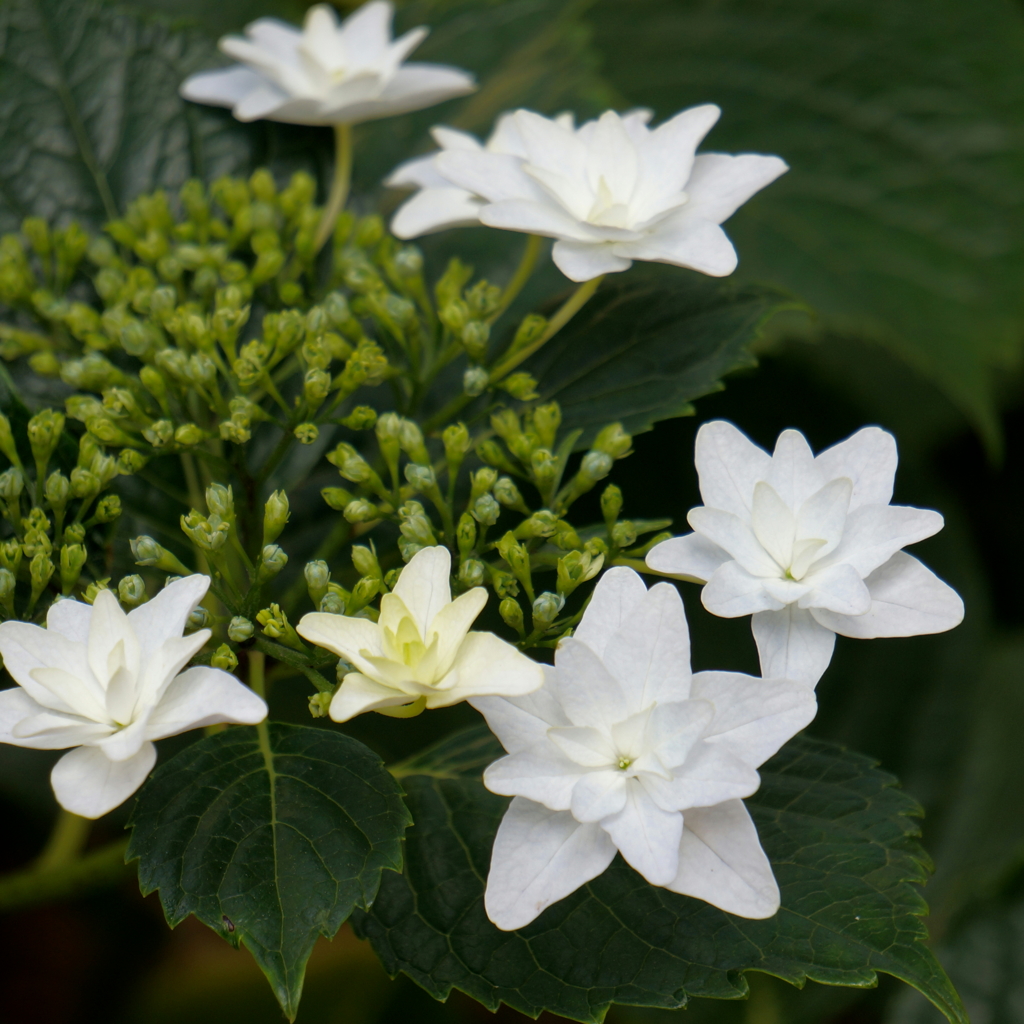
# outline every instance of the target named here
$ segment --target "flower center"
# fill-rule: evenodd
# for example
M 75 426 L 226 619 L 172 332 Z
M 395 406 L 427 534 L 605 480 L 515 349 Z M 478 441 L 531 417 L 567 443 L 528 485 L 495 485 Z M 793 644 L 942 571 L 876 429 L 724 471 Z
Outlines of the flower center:
M 632 763 L 632 759 L 623 756 L 618 759 L 617 764 L 618 769 L 625 771 L 630 767 Z

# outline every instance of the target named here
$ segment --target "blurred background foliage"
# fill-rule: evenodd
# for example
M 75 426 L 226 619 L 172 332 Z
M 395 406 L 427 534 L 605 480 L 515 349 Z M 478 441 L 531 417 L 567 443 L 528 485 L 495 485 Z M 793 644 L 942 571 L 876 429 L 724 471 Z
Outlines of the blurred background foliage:
M 695 417 L 668 421 L 636 439 L 636 454 L 614 470 L 633 517 L 672 515 L 679 525 L 698 498 L 691 456 L 694 432 L 702 420 L 726 416 L 767 447 L 781 428 L 796 426 L 820 449 L 870 422 L 894 431 L 902 452 L 895 500 L 942 510 L 947 528 L 920 546 L 920 556 L 964 595 L 968 619 L 951 634 L 865 644 L 842 639 L 819 691 L 822 711 L 810 731 L 875 756 L 927 807 L 924 840 L 938 868 L 927 890 L 934 942 L 976 1022 L 1024 1022 L 1024 744 L 1024 546 L 1020 541 L 1024 480 L 1024 73 L 1024 9 L 1009 0 L 411 0 L 400 5 L 400 24 L 434 26 L 416 56 L 466 67 L 480 76 L 481 90 L 464 100 L 357 130 L 356 202 L 366 208 L 398 202 L 378 181 L 396 162 L 431 145 L 425 130 L 439 121 L 485 134 L 496 114 L 514 105 L 589 115 L 607 107 L 651 106 L 659 119 L 693 103 L 714 101 L 724 108 L 707 148 L 780 153 L 793 170 L 743 209 L 728 227 L 741 255 L 737 283 L 783 288 L 808 308 L 776 319 L 758 348 L 759 366 L 733 374 L 724 392 L 698 401 Z M 95 227 L 139 192 L 268 163 L 278 172 L 330 169 L 328 130 L 235 123 L 227 112 L 183 105 L 173 91 L 185 73 L 220 62 L 215 37 L 264 14 L 300 21 L 305 4 L 292 0 L 140 0 L 128 7 L 89 0 L 5 0 L 0 9 L 0 230 L 12 230 L 28 212 Z M 155 899 L 142 900 L 128 872 L 116 889 L 0 919 L 4 1019 L 16 1024 L 279 1021 L 277 1005 L 252 961 L 191 920 L 168 934 Z M 368 948 L 344 929 L 332 944 L 322 940 L 311 963 L 299 1024 L 512 1021 L 524 1019 L 505 1009 L 494 1016 L 462 996 L 438 1005 L 406 979 L 389 982 Z M 886 980 L 874 991 L 790 987 L 757 975 L 749 1002 L 696 1004 L 682 1012 L 612 1010 L 615 1024 L 740 1024 L 935 1024 L 940 1018 L 922 999 Z M 0 789 L 14 824 L 0 853 L 0 867 L 15 867 L 37 852 L 53 812 L 44 753 L 0 747 Z M 747 623 L 713 618 L 700 609 L 697 589 L 684 587 L 698 668 L 757 669 Z M 429 239 L 424 247 L 433 268 L 457 251 L 491 279 L 503 280 L 518 253 L 514 239 L 483 230 L 462 230 Z M 400 756 L 473 717 L 464 706 L 406 722 L 359 720 L 352 731 L 387 757 Z M 160 523 L 173 536 L 178 510 L 142 491 L 126 495 L 125 536 Z M 279 694 L 275 715 L 302 721 L 305 696 Z M 522 303 L 560 286 L 558 273 L 548 269 Z M 113 837 L 124 820 L 116 814 L 97 831 Z M 125 542 L 119 567 L 132 572 Z M 316 532 L 313 500 L 305 516 Z

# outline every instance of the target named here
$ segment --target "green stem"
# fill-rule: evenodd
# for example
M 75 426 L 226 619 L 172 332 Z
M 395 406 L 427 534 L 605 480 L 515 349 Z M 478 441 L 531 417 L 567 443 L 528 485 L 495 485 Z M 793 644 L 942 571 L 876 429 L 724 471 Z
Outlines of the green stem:
M 79 895 L 89 889 L 102 887 L 117 881 L 127 873 L 124 858 L 129 841 L 120 840 L 100 848 L 72 862 L 44 869 L 36 865 L 26 870 L 0 878 L 0 911 L 8 911 L 27 906 Z
M 539 235 L 529 235 L 519 264 L 513 276 L 506 287 L 499 301 L 498 307 L 490 317 L 489 322 L 493 323 L 502 315 L 520 293 L 532 274 L 537 262 L 543 241 Z
M 351 179 L 352 161 L 351 126 L 347 124 L 335 124 L 334 128 L 335 136 L 335 166 L 329 195 L 314 240 L 314 254 L 319 252 L 333 232 L 337 219 L 347 200 Z
M 90 820 L 61 809 L 58 814 L 46 845 L 32 867 L 37 871 L 51 871 L 74 861 L 78 858 L 87 840 L 91 824 Z
M 248 682 L 250 687 L 256 694 L 265 699 L 266 693 L 265 654 L 261 651 L 251 648 L 248 652 Z

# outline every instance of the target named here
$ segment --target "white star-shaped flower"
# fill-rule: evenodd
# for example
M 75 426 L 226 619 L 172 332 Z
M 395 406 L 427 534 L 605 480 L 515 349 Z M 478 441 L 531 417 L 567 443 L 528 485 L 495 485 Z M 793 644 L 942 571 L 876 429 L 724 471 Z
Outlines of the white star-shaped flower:
M 207 629 L 183 636 L 188 617 L 207 591 L 210 578 L 195 574 L 167 585 L 155 598 L 126 614 L 111 591 L 100 591 L 92 606 L 72 600 L 59 600 L 48 611 L 46 628 L 13 620 L 0 624 L 0 653 L 17 686 L 0 692 L 0 742 L 38 749 L 74 748 L 55 764 L 50 778 L 58 801 L 68 811 L 89 818 L 98 818 L 123 802 L 137 790 L 155 764 L 156 750 L 152 741 L 215 723 L 256 724 L 264 719 L 268 709 L 261 698 L 228 673 L 204 665 L 180 671 L 211 637 Z
M 505 118 L 485 148 L 470 137 L 447 130 L 438 138 L 442 152 L 398 169 L 388 183 L 394 185 L 418 185 L 443 202 L 433 215 L 415 205 L 412 213 L 401 211 L 393 226 L 399 237 L 409 237 L 455 223 L 472 223 L 471 212 L 485 225 L 555 238 L 552 258 L 565 275 L 576 282 L 628 269 L 633 260 L 664 262 L 694 269 L 715 277 L 734 272 L 738 255 L 720 226 L 742 204 L 788 169 L 778 156 L 706 154 L 695 156 L 696 148 L 719 117 L 719 107 L 708 104 L 683 111 L 653 130 L 648 127 L 649 111 L 635 111 L 622 117 L 613 110 L 575 129 L 570 118 L 549 119 L 522 109 Z
M 543 688 L 525 697 L 473 699 L 509 754 L 486 769 L 483 783 L 494 792 L 514 797 L 495 838 L 485 896 L 486 913 L 500 929 L 517 929 L 606 869 L 617 852 L 652 884 L 702 899 L 731 913 L 750 918 L 771 917 L 779 907 L 779 890 L 743 800 L 759 787 L 758 767 L 813 718 L 817 707 L 811 689 L 785 679 L 759 679 L 732 672 L 691 673 L 688 626 L 676 587 L 662 583 L 648 590 L 637 573 L 620 566 L 602 577 L 574 637 L 561 643 Z
M 469 630 L 487 602 L 487 589 L 477 586 L 452 601 L 450 587 L 451 555 L 443 545 L 421 548 L 405 566 L 393 591 L 382 596 L 379 621 L 326 613 L 309 613 L 299 621 L 298 634 L 349 662 L 355 670 L 346 674 L 332 700 L 329 715 L 340 723 L 369 710 L 403 709 L 403 714 L 444 707 L 481 695 L 522 695 L 537 689 L 543 682 L 542 667 L 493 634 Z
M 764 675 L 781 675 L 815 685 L 830 662 L 836 633 L 855 638 L 897 637 L 941 632 L 959 625 L 965 611 L 960 597 L 920 562 L 900 549 L 937 533 L 943 526 L 942 516 L 934 511 L 890 505 L 898 458 L 894 437 L 878 427 L 867 427 L 815 457 L 802 433 L 788 429 L 779 436 L 772 456 L 755 445 L 730 422 L 716 421 L 704 424 L 697 433 L 695 460 L 704 504 L 689 511 L 688 522 L 695 532 L 657 544 L 647 556 L 647 564 L 657 571 L 706 581 L 701 602 L 714 614 L 725 617 L 750 615 Z
M 335 10 L 325 3 L 309 8 L 302 31 L 273 18 L 261 18 L 245 27 L 246 38 L 227 36 L 220 40 L 220 49 L 241 64 L 190 76 L 180 87 L 182 97 L 196 102 L 232 108 L 236 118 L 245 122 L 261 119 L 308 125 L 353 124 L 420 109 L 469 92 L 476 88 L 472 76 L 456 68 L 426 63 L 402 63 L 429 31 L 421 26 L 393 41 L 390 33 L 394 6 L 385 0 L 371 0 L 339 24 Z

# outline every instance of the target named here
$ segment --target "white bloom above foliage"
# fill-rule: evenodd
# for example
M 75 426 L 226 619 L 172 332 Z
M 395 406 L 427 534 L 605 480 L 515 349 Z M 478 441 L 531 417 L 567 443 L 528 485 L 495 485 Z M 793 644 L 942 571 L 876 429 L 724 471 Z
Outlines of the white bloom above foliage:
M 245 27 L 246 38 L 227 36 L 220 40 L 220 49 L 241 64 L 190 76 L 180 87 L 182 97 L 196 102 L 232 108 L 235 117 L 245 122 L 261 119 L 308 125 L 352 124 L 420 109 L 469 92 L 476 88 L 472 76 L 458 69 L 429 63 L 402 63 L 427 34 L 427 28 L 416 28 L 394 41 L 391 36 L 392 4 L 383 0 L 371 0 L 339 24 L 334 8 L 321 3 L 309 8 L 302 31 L 273 18 L 260 18 Z
M 637 573 L 622 567 L 609 570 L 598 584 L 574 638 L 561 642 L 543 688 L 525 697 L 472 700 L 509 753 L 486 769 L 484 783 L 491 791 L 514 797 L 495 838 L 485 897 L 486 913 L 500 929 L 517 929 L 606 869 L 617 852 L 652 884 L 701 899 L 731 913 L 750 918 L 770 917 L 779 908 L 779 889 L 742 799 L 758 790 L 757 768 L 815 716 L 816 704 L 811 689 L 785 679 L 758 679 L 733 672 L 691 672 L 688 627 L 678 591 L 668 583 L 647 589 Z
M 894 437 L 878 427 L 867 427 L 815 457 L 802 433 L 788 429 L 779 436 L 772 456 L 758 447 L 729 422 L 717 421 L 704 424 L 697 433 L 695 458 L 704 505 L 690 510 L 687 521 L 696 532 L 659 543 L 647 556 L 647 565 L 658 571 L 706 581 L 701 600 L 709 611 L 724 618 L 750 615 L 764 675 L 781 675 L 815 685 L 830 662 L 836 633 L 855 638 L 897 637 L 941 632 L 957 626 L 964 616 L 963 604 L 957 593 L 901 548 L 937 533 L 943 526 L 942 516 L 934 511 L 890 505 L 898 459 Z
M 150 601 L 126 614 L 111 591 L 101 590 L 92 606 L 72 600 L 60 600 L 49 608 L 46 628 L 19 621 L 0 623 L 0 651 L 6 668 L 19 686 L 0 691 L 0 742 L 38 749 L 74 748 L 56 763 L 50 776 L 58 802 L 69 811 L 88 818 L 99 817 L 122 803 L 138 789 L 156 762 L 156 750 L 152 741 L 215 723 L 257 724 L 268 713 L 265 701 L 228 673 L 204 665 L 180 671 L 211 637 L 207 629 L 183 636 L 186 621 L 209 587 L 209 577 L 195 574 L 172 583 Z
M 381 598 L 379 621 L 326 613 L 309 613 L 302 618 L 296 630 L 306 639 L 348 661 L 355 669 L 346 674 L 331 702 L 329 716 L 340 723 L 366 711 L 400 708 L 407 712 L 445 707 L 479 695 L 522 695 L 537 689 L 543 682 L 542 667 L 493 634 L 469 630 L 487 602 L 487 589 L 477 586 L 452 601 L 450 587 L 451 556 L 444 546 L 430 546 L 418 551 L 404 568 L 393 591 Z
M 712 276 L 730 275 L 738 265 L 736 251 L 720 226 L 742 204 L 788 169 L 778 156 L 707 154 L 695 155 L 696 148 L 721 114 L 718 106 L 706 105 L 683 111 L 653 130 L 648 127 L 649 111 L 634 111 L 622 117 L 612 110 L 576 129 L 568 117 L 549 119 L 523 109 L 501 119 L 485 147 L 468 135 L 443 128 L 434 134 L 443 151 L 400 167 L 387 182 L 393 186 L 414 185 L 425 190 L 399 211 L 391 228 L 398 237 L 409 237 L 445 227 L 479 221 L 485 225 L 555 238 L 552 258 L 565 275 L 576 282 L 628 269 L 633 260 L 662 262 L 690 268 Z

